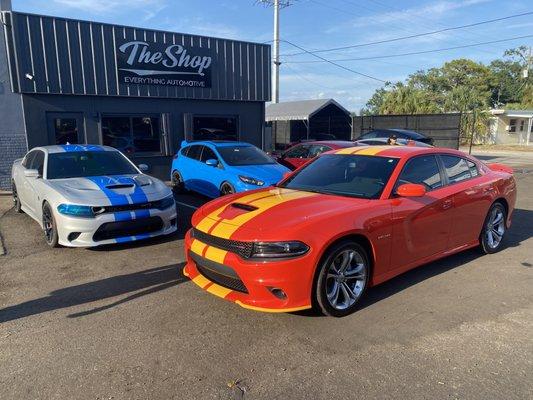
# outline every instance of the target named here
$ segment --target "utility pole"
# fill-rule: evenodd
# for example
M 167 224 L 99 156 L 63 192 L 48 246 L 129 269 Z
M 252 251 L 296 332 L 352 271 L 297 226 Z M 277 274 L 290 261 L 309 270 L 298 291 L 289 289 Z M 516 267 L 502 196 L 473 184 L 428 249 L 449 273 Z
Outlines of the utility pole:
M 259 2 L 263 4 L 268 6 L 272 6 L 274 10 L 273 52 L 272 57 L 273 61 L 272 86 L 272 103 L 279 103 L 279 68 L 281 64 L 279 57 L 279 13 L 280 9 L 284 8 L 289 6 L 293 0 L 259 0 Z
M 280 64 L 279 59 L 279 0 L 274 0 L 274 31 L 273 54 L 273 69 L 272 92 L 272 103 L 279 103 L 279 68 Z

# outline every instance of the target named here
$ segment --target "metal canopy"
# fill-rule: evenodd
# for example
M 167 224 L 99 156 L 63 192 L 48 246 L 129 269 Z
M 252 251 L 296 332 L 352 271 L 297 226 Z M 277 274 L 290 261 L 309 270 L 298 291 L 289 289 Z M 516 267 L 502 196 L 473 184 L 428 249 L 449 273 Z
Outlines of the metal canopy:
M 280 121 L 303 120 L 309 120 L 309 118 L 330 104 L 334 105 L 348 115 L 351 113 L 333 99 L 319 99 L 317 100 L 307 100 L 275 103 L 269 104 L 266 108 L 266 115 L 265 117 L 266 121 Z

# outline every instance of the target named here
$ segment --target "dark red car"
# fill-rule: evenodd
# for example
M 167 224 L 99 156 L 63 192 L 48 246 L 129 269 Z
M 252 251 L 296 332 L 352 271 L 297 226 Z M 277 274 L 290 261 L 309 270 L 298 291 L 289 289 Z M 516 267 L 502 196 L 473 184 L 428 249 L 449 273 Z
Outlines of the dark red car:
M 357 146 L 357 144 L 352 141 L 330 140 L 332 141 L 308 141 L 297 144 L 289 148 L 277 156 L 273 155 L 276 159 L 276 161 L 292 170 L 294 170 L 305 164 L 305 163 L 323 153 L 331 150 L 347 148 Z

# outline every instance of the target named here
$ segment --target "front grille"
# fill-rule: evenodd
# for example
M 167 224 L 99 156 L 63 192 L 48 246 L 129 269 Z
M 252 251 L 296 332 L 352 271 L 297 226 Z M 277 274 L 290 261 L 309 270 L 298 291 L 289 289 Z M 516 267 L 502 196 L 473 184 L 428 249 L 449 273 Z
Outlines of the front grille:
M 191 234 L 192 237 L 199 240 L 207 245 L 211 246 L 237 254 L 243 258 L 250 258 L 252 254 L 253 250 L 253 242 L 249 242 L 239 241 L 228 239 L 222 238 L 205 233 L 193 227 Z
M 213 282 L 221 286 L 243 293 L 249 293 L 243 282 L 239 279 L 237 274 L 231 268 L 224 265 L 213 262 L 190 252 L 189 254 L 195 263 L 197 269 L 201 275 Z
M 95 242 L 127 236 L 132 236 L 159 231 L 163 229 L 163 220 L 159 217 L 148 217 L 150 218 L 145 218 L 126 221 L 109 222 L 101 225 L 92 237 Z
M 160 206 L 161 200 L 156 200 L 158 201 L 153 201 L 149 202 L 132 204 L 116 205 L 105 206 L 99 207 L 93 207 L 94 212 L 97 214 L 108 213 L 112 213 L 126 211 L 145 210 L 159 208 Z

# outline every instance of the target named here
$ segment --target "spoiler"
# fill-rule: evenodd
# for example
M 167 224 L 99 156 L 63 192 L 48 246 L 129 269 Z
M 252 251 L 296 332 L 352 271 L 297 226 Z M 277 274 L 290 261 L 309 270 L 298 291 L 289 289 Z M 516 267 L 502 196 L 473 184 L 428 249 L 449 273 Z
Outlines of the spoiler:
M 486 165 L 493 171 L 499 171 L 511 174 L 514 172 L 512 168 L 506 165 L 498 163 L 492 163 Z

